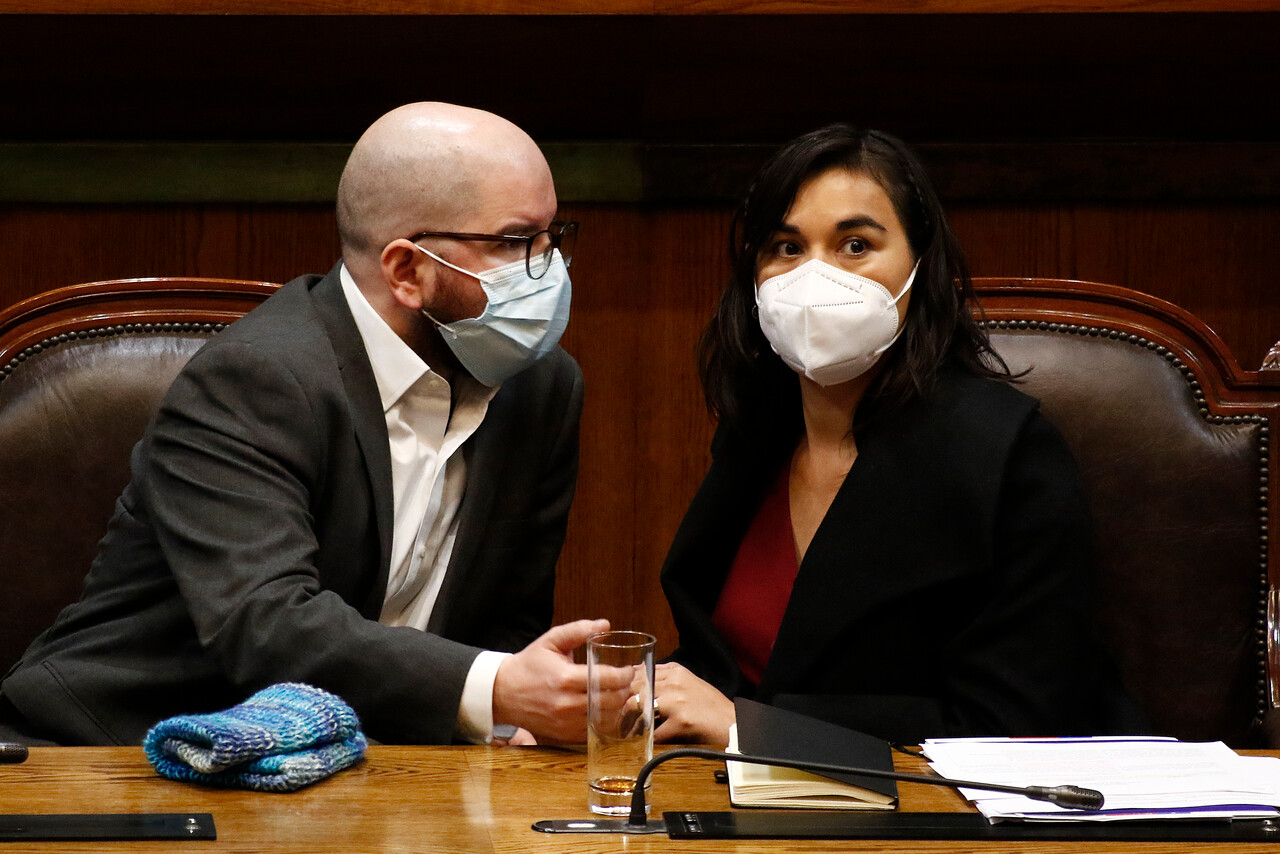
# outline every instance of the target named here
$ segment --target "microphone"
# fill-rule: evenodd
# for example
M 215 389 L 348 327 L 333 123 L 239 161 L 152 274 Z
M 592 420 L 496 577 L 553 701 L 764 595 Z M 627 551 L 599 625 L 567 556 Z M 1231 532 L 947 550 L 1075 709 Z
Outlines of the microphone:
M 1100 791 L 1071 785 L 1049 786 L 1017 786 L 957 780 L 948 778 L 874 769 L 864 769 L 771 757 L 744 755 L 698 748 L 677 748 L 655 757 L 644 765 L 637 776 L 627 827 L 645 826 L 647 822 L 644 789 L 648 777 L 658 765 L 675 758 L 695 757 L 799 769 L 819 772 L 852 774 L 955 788 L 970 788 L 1018 794 L 1037 800 L 1049 802 L 1068 809 L 1098 810 L 1104 805 L 1104 797 Z
M 28 757 L 28 749 L 25 745 L 9 742 L 0 742 L 0 764 L 16 764 L 24 762 Z
M 647 820 L 644 790 L 648 777 L 657 766 L 673 759 L 690 757 L 791 768 L 822 773 L 851 774 L 954 788 L 968 788 L 1019 794 L 1037 800 L 1049 802 L 1068 809 L 1099 810 L 1104 805 L 1104 795 L 1099 791 L 1072 785 L 1046 786 L 1016 786 L 968 781 L 902 772 L 860 768 L 781 758 L 730 753 L 701 748 L 676 748 L 654 757 L 641 768 L 635 782 L 629 816 L 625 822 L 619 819 L 608 819 L 540 821 L 534 824 L 534 829 L 549 832 L 653 834 L 668 831 L 664 820 Z

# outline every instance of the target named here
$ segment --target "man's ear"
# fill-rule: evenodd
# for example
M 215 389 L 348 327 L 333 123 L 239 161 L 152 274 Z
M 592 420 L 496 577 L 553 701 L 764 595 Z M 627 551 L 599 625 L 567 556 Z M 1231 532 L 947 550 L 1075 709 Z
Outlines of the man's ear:
M 401 305 L 415 312 L 432 303 L 437 280 L 434 269 L 420 263 L 420 258 L 426 257 L 407 240 L 399 239 L 385 246 L 380 257 L 380 266 L 383 278 L 393 298 Z

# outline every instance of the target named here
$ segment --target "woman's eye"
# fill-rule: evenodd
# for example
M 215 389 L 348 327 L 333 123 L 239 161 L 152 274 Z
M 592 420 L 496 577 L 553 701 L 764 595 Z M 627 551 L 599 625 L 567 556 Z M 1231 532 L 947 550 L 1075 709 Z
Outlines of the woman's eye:
M 869 247 L 861 238 L 853 238 L 845 243 L 845 249 L 848 253 L 856 256 L 865 253 Z
M 779 241 L 774 248 L 774 254 L 779 257 L 794 257 L 800 254 L 801 250 L 798 244 L 793 241 Z

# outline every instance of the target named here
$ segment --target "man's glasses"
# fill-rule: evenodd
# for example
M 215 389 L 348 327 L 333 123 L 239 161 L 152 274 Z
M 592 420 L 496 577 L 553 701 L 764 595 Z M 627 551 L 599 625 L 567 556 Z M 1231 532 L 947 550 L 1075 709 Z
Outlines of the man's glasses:
M 429 231 L 418 233 L 408 239 L 412 242 L 429 237 L 478 242 L 488 242 L 510 246 L 514 251 L 520 244 L 524 245 L 524 255 L 527 273 L 533 279 L 540 279 L 550 267 L 553 251 L 558 250 L 567 268 L 571 263 L 578 227 L 577 221 L 553 221 L 548 228 L 531 235 L 509 235 Z

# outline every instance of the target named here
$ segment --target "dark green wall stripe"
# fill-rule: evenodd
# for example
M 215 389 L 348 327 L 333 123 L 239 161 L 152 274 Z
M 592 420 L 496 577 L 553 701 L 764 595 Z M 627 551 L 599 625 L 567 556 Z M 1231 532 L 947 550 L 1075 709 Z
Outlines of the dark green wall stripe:
M 1265 142 L 1047 141 L 1015 143 L 941 143 L 916 146 L 945 200 L 1012 203 L 1089 202 L 1277 201 L 1280 197 L 1280 143 Z M 0 203 L 330 203 L 350 147 L 344 144 L 305 143 L 0 143 Z M 755 169 L 772 152 L 772 146 L 647 144 L 631 141 L 555 142 L 544 144 L 562 202 L 663 203 L 731 202 L 739 197 Z
M 0 144 L 0 202 L 47 203 L 107 203 L 332 202 L 341 171 L 351 147 L 345 144 L 299 143 L 18 143 Z M 629 202 L 641 199 L 640 146 L 626 143 L 563 143 L 543 145 L 556 179 L 561 201 Z

